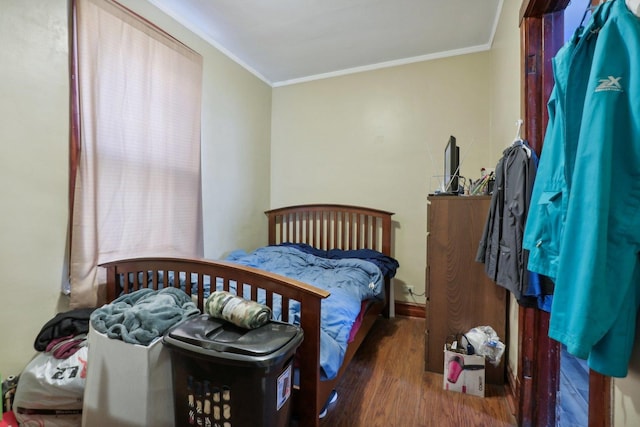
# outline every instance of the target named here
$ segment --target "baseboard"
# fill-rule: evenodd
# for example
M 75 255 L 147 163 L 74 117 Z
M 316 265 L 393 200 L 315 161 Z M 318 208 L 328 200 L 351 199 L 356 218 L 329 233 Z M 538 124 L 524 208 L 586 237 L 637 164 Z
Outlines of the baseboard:
M 421 304 L 397 301 L 395 303 L 395 314 L 397 315 L 411 317 L 425 318 L 425 305 Z

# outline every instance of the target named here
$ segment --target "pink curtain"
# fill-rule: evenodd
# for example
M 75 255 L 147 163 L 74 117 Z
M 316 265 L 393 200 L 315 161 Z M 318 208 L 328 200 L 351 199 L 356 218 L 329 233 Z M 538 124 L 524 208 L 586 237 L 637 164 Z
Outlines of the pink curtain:
M 103 303 L 99 290 L 104 274 L 97 265 L 111 260 L 143 256 L 175 256 L 198 257 L 203 255 L 200 144 L 202 76 L 202 57 L 165 33 L 111 0 L 75 0 L 75 47 L 79 144 L 79 153 L 73 193 L 70 257 L 70 291 L 72 308 L 94 306 Z

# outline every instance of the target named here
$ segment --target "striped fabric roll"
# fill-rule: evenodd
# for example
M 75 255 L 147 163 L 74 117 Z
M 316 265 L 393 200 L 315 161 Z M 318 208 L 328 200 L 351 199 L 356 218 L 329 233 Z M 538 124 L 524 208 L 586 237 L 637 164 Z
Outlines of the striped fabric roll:
M 248 300 L 225 291 L 214 291 L 207 299 L 204 306 L 206 313 L 213 317 L 225 320 L 237 326 L 248 329 L 255 329 L 267 323 L 271 318 L 271 309 L 267 306 Z

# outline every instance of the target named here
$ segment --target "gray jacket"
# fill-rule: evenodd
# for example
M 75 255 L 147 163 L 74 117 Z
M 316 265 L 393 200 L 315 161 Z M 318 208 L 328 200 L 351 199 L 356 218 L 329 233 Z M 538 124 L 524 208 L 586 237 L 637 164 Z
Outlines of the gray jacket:
M 524 141 L 522 144 L 515 144 L 504 150 L 503 155 L 496 166 L 495 175 L 495 181 L 489 213 L 476 257 L 476 261 L 484 263 L 487 275 L 498 284 L 511 292 L 520 304 L 530 306 L 535 304 L 535 300 L 524 296 L 528 286 L 528 276 L 527 265 L 528 251 L 522 248 L 522 243 L 525 223 L 530 201 L 532 189 L 537 167 L 537 157 Z

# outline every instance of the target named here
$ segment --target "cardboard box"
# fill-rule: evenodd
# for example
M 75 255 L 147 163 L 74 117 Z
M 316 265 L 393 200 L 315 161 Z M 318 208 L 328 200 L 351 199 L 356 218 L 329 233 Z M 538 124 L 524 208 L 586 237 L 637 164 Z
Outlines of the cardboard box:
M 456 351 L 449 350 L 445 345 L 444 356 L 444 364 L 443 387 L 446 390 L 454 391 L 482 397 L 485 395 L 485 357 L 476 355 L 469 355 Z
M 83 406 L 82 425 L 87 427 L 102 426 L 174 426 L 174 401 L 170 354 L 169 350 L 163 346 L 161 336 L 148 346 L 129 344 L 117 339 L 111 339 L 90 327 L 88 338 L 89 354 L 87 366 L 87 375 Z

